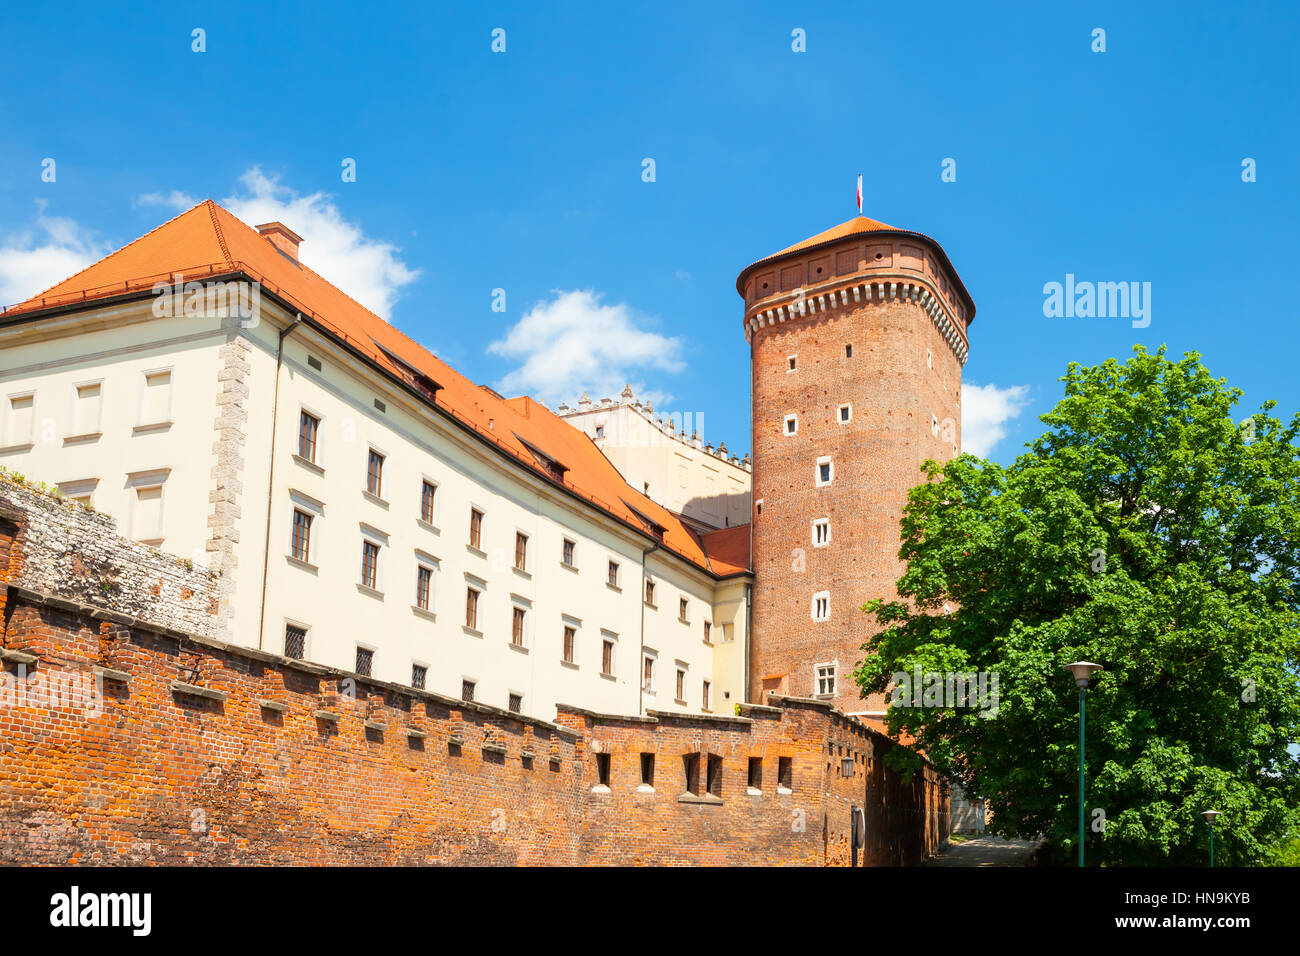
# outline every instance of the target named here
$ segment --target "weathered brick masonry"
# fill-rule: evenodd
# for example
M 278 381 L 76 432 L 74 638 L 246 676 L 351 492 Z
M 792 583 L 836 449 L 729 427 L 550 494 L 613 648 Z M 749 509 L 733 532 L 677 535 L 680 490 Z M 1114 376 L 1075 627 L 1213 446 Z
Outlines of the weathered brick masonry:
M 0 703 L 0 863 L 428 864 L 845 864 L 849 858 L 850 806 L 866 810 L 868 864 L 915 863 L 934 850 L 947 833 L 947 790 L 932 771 L 904 779 L 883 766 L 891 741 L 823 702 L 774 697 L 779 706 L 742 705 L 738 717 L 614 717 L 563 707 L 555 724 L 223 643 L 214 638 L 219 576 L 114 537 L 111 521 L 0 477 L 0 602 L 4 672 Z M 102 697 L 51 699 L 56 688 L 86 687 L 77 680 L 98 683 Z M 699 755 L 699 784 L 686 794 L 686 756 Z M 642 754 L 654 754 L 653 791 L 642 785 Z M 748 788 L 751 758 L 761 759 L 754 794 Z M 843 775 L 844 755 L 853 756 L 853 774 Z

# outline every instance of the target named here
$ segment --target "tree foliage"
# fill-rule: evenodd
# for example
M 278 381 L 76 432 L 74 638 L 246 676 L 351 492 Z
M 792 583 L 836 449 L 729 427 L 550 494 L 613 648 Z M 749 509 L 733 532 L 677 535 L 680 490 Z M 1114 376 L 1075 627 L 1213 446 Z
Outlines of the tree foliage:
M 1128 865 L 1205 864 L 1210 836 L 1200 811 L 1217 808 L 1216 863 L 1277 863 L 1300 821 L 1300 765 L 1292 745 L 1300 725 L 1300 447 L 1300 415 L 1285 424 L 1270 415 L 1274 401 L 1242 421 L 1233 417 L 1242 392 L 1213 377 L 1194 352 L 1177 362 L 1139 347 L 1125 364 L 1113 359 L 1093 367 L 1068 366 L 1063 400 L 1041 419 L 1048 429 L 1008 468 L 964 454 L 945 465 L 926 462 L 927 481 L 912 490 L 902 523 L 900 600 L 865 605 L 881 626 L 855 676 L 864 694 L 893 689 L 897 672 L 988 672 L 999 676 L 997 709 L 892 705 L 890 730 L 910 733 L 932 762 L 987 800 L 1000 833 L 1045 835 L 1062 859 L 1077 854 L 1078 692 L 1063 664 L 1084 658 L 1102 664 L 1087 698 L 1087 850 L 1089 862 Z M 1096 809 L 1104 814 L 1104 830 L 1093 832 Z

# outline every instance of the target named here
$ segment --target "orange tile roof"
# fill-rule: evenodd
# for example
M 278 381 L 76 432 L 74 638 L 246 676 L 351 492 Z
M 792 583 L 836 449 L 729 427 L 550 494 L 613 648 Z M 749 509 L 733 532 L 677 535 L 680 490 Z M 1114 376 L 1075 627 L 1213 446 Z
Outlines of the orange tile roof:
M 932 245 L 948 268 L 970 309 L 970 321 L 973 321 L 975 308 L 973 301 L 939 243 L 930 236 L 910 230 L 901 229 L 860 215 L 795 244 L 757 260 L 741 271 L 736 280 L 737 291 L 744 297 L 744 280 L 757 267 L 799 252 L 863 234 L 879 232 L 896 233 L 917 238 Z
M 701 542 L 715 573 L 725 575 L 743 572 L 750 567 L 750 526 L 746 524 L 707 532 L 701 535 Z
M 148 293 L 155 283 L 243 273 L 316 325 L 429 399 L 411 372 L 428 377 L 439 386 L 431 403 L 495 450 L 655 540 L 654 524 L 663 529 L 662 546 L 718 577 L 746 571 L 748 564 L 737 564 L 735 547 L 719 538 L 722 556 L 714 569 L 704 542 L 674 514 L 630 486 L 589 437 L 528 397 L 506 399 L 466 378 L 403 333 L 343 293 L 314 271 L 280 252 L 273 243 L 211 200 L 206 200 L 71 277 L 24 302 L 4 310 L 0 322 L 31 313 L 110 298 Z M 563 477 L 556 477 L 546 459 L 563 469 Z

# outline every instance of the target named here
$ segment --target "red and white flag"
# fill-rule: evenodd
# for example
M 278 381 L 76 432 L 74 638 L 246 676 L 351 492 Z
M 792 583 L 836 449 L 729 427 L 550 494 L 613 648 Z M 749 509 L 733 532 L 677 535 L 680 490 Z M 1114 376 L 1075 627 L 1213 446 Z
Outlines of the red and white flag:
M 857 179 L 857 206 L 859 215 L 862 215 L 863 203 L 863 187 L 862 176 L 860 173 Z

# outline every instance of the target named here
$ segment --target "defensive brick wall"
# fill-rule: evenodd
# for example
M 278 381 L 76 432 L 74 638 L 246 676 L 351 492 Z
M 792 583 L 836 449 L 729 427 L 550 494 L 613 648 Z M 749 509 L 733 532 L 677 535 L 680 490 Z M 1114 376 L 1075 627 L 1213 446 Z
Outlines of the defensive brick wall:
M 947 832 L 947 789 L 931 770 L 905 778 L 884 767 L 890 740 L 820 701 L 773 697 L 774 706 L 742 705 L 738 715 L 615 717 L 562 706 L 555 724 L 221 642 L 210 636 L 216 577 L 119 540 L 84 510 L 0 477 L 0 864 L 431 864 L 521 865 L 750 864 L 844 865 L 850 860 L 851 807 L 862 807 L 866 838 L 859 862 L 874 865 L 913 864 L 934 851 Z M 141 582 L 108 589 L 97 586 L 100 573 L 117 582 Z M 653 772 L 643 784 L 642 754 L 654 755 Z M 200 606 L 208 627 L 185 631 Z M 692 754 L 699 773 L 687 776 Z

